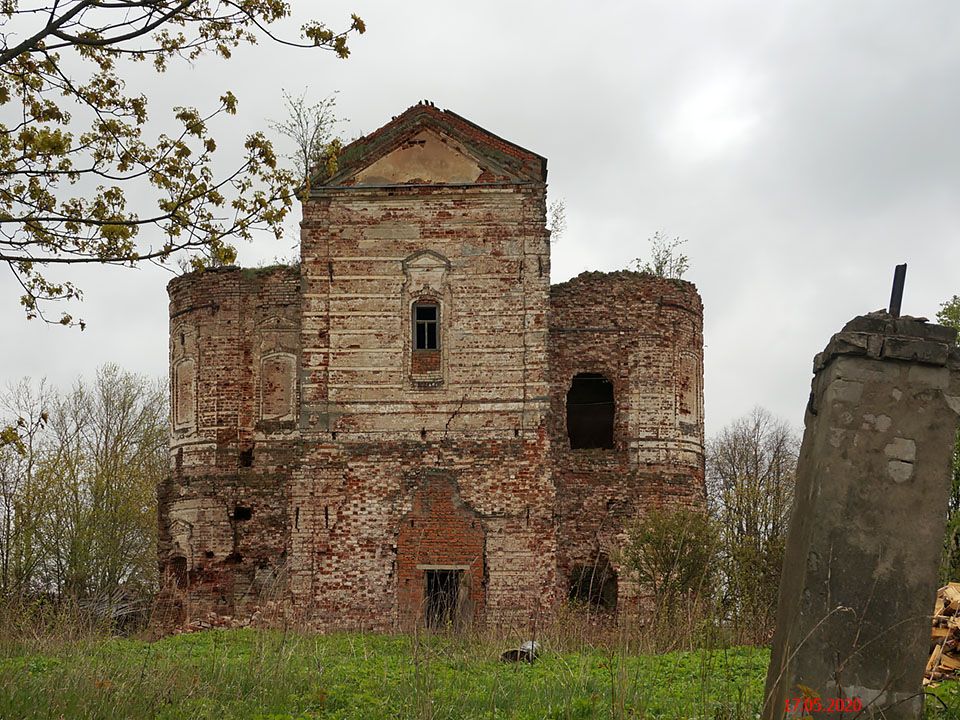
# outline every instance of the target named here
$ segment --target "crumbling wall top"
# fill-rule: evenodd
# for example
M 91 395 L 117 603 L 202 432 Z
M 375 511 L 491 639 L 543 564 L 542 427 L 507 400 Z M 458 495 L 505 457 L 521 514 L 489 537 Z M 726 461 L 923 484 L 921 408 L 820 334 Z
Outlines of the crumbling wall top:
M 182 288 L 209 281 L 213 278 L 222 278 L 236 275 L 244 279 L 262 278 L 276 274 L 290 274 L 299 276 L 299 264 L 274 264 L 268 266 L 251 268 L 247 268 L 233 265 L 195 270 L 173 278 L 167 283 L 167 292 L 172 293 L 178 291 Z
M 960 349 L 956 347 L 957 329 L 930 323 L 924 318 L 907 316 L 895 317 L 883 309 L 853 318 L 841 331 L 833 335 L 823 352 L 814 357 L 814 374 L 819 373 L 837 356 L 863 356 L 875 359 L 887 359 L 907 361 L 943 367 L 949 366 L 960 369 Z
M 590 271 L 582 273 L 564 282 L 551 285 L 550 292 L 554 302 L 566 298 L 581 296 L 585 299 L 600 300 L 609 307 L 630 306 L 638 300 L 678 306 L 701 317 L 703 310 L 702 301 L 695 285 L 688 281 L 662 277 L 635 271 L 622 270 L 610 272 Z M 559 303 L 553 306 L 559 308 Z

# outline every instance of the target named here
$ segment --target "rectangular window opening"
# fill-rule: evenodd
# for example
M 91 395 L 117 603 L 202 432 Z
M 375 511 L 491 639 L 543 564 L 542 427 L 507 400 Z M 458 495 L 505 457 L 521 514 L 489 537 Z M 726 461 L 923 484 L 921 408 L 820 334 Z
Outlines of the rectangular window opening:
M 435 304 L 418 304 L 414 305 L 414 350 L 439 350 L 439 335 L 438 331 L 439 319 L 439 307 Z

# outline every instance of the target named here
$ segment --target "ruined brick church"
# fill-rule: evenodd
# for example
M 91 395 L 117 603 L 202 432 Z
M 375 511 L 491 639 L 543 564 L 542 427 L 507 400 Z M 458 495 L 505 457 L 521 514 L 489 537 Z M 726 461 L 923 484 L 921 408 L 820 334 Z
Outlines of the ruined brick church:
M 523 622 L 569 597 L 609 608 L 635 603 L 639 590 L 621 570 L 617 555 L 626 524 L 651 508 L 666 505 L 704 506 L 702 304 L 693 284 L 630 272 L 586 272 L 564 283 L 550 285 L 550 236 L 546 226 L 546 159 L 425 101 L 342 149 L 334 173 L 316 177 L 303 204 L 300 264 L 258 269 L 223 268 L 185 275 L 170 282 L 171 463 L 169 476 L 159 489 L 159 555 L 171 591 L 164 596 L 182 608 L 241 615 L 268 596 L 317 626 L 386 629 L 422 624 Z

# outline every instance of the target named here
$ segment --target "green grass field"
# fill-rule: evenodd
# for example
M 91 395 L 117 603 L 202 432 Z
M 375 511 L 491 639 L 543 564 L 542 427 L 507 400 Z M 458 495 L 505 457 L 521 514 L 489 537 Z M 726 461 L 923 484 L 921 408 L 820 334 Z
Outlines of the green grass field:
M 10 649 L 0 661 L 0 718 L 486 718 L 751 717 L 758 706 L 767 659 L 765 650 L 746 649 L 623 658 L 614 653 L 547 654 L 534 665 L 499 663 L 497 648 L 481 643 L 449 639 L 354 635 L 313 636 L 257 631 L 213 631 L 169 638 L 153 643 L 124 640 L 66 644 L 41 654 Z
M 496 648 L 483 642 L 436 637 L 420 638 L 362 635 L 321 636 L 247 630 L 210 632 L 172 637 L 152 643 L 120 639 L 55 644 L 42 652 L 14 644 L 2 648 L 0 663 L 0 718 L 272 718 L 558 718 L 691 718 L 734 719 L 758 717 L 768 654 L 765 649 L 745 648 L 626 657 L 611 651 L 547 652 L 535 665 L 499 663 Z M 960 707 L 954 683 L 937 689 L 951 707 Z M 953 717 L 954 713 L 928 701 L 928 716 Z

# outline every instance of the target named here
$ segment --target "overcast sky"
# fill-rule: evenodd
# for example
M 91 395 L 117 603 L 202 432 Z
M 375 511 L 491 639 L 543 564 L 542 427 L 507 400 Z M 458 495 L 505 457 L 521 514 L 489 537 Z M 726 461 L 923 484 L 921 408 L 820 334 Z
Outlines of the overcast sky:
M 409 2 L 292 0 L 300 22 L 314 9 L 332 26 L 345 25 L 351 11 L 365 19 L 369 32 L 352 41 L 350 58 L 265 44 L 239 51 L 230 62 L 205 58 L 158 79 L 143 68 L 129 78 L 133 87 L 149 82 L 152 115 L 161 131 L 174 103 L 210 110 L 229 88 L 240 98 L 240 113 L 222 125 L 218 136 L 226 167 L 244 135 L 281 116 L 281 88 L 318 99 L 337 89 L 347 138 L 370 132 L 425 98 L 548 158 L 550 198 L 566 200 L 568 229 L 553 249 L 552 282 L 561 282 L 585 270 L 619 270 L 649 250 L 646 239 L 658 230 L 687 239 L 688 279 L 696 283 L 705 304 L 706 421 L 708 435 L 760 404 L 800 427 L 810 383 L 812 357 L 850 317 L 887 305 L 894 264 L 909 262 L 903 312 L 933 318 L 939 304 L 960 290 L 960 2 L 857 1 L 737 2 L 666 0 L 659 2 Z M 45 376 L 62 385 L 108 361 L 155 377 L 167 373 L 167 272 L 149 269 L 90 268 L 73 274 L 87 296 L 74 312 L 88 323 L 85 332 L 24 321 L 12 277 L 0 274 L 0 326 L 6 351 L 0 354 L 0 379 Z M 291 241 L 263 240 L 240 248 L 241 264 L 252 265 L 290 255 Z

